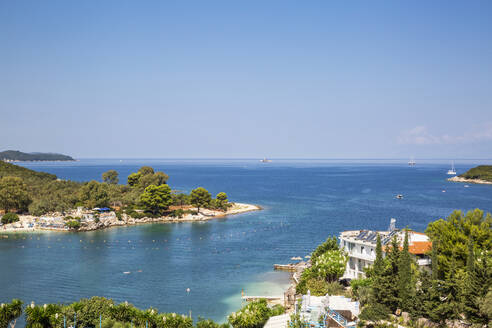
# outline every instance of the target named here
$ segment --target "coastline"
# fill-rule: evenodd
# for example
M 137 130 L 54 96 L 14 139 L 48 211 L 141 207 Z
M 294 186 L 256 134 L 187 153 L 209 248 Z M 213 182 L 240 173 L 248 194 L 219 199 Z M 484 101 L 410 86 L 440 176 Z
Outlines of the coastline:
M 446 179 L 449 181 L 456 182 L 468 183 L 479 184 L 492 184 L 492 182 L 484 180 L 478 179 L 469 179 L 457 176 Z
M 33 216 L 20 216 L 20 221 L 12 224 L 5 225 L 0 227 L 0 234 L 4 233 L 31 232 L 81 232 L 101 230 L 113 227 L 129 226 L 142 224 L 155 223 L 168 223 L 191 222 L 201 222 L 249 212 L 262 210 L 262 206 L 242 203 L 230 203 L 234 205 L 225 212 L 215 210 L 203 209 L 197 214 L 187 214 L 180 218 L 166 216 L 155 218 L 146 217 L 138 219 L 123 214 L 121 220 L 117 218 L 114 212 L 111 212 L 109 217 L 101 218 L 99 222 L 94 221 L 89 223 L 83 224 L 79 230 L 72 230 L 65 227 L 58 227 L 37 226 L 32 224 L 37 218 Z

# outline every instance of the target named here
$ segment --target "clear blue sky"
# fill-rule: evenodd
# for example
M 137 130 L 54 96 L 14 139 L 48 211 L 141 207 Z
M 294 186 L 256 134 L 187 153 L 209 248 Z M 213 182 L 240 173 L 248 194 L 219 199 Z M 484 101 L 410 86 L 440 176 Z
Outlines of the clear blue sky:
M 95 1 L 43 1 L 1 0 L 0 8 L 0 149 L 62 152 L 78 157 L 183 157 L 382 158 L 431 157 L 435 158 L 492 157 L 492 1 Z

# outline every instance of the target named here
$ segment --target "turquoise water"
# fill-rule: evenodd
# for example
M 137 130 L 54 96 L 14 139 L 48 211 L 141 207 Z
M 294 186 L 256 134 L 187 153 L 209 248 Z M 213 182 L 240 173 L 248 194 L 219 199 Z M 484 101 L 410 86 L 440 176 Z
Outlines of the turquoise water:
M 292 256 L 304 256 L 330 235 L 354 228 L 386 229 L 391 217 L 397 218 L 397 227 L 407 226 L 422 232 L 430 221 L 449 215 L 453 209 L 467 210 L 477 208 L 492 211 L 492 186 L 474 184 L 465 189 L 464 184 L 446 181 L 450 161 L 421 163 L 409 168 L 405 161 L 275 161 L 266 165 L 253 160 L 83 160 L 79 162 L 37 163 L 23 163 L 27 167 L 56 174 L 61 178 L 79 180 L 100 179 L 101 173 L 109 169 L 116 169 L 123 178 L 143 165 L 150 165 L 169 174 L 171 188 L 187 191 L 202 185 L 214 194 L 225 190 L 231 200 L 262 205 L 264 210 L 201 223 L 157 224 L 122 227 L 88 233 L 27 233 L 11 235 L 9 239 L 0 239 L 0 303 L 16 297 L 28 302 L 70 302 L 95 295 L 110 297 L 119 302 L 127 301 L 141 307 L 153 306 L 164 312 L 188 313 L 191 308 L 194 317 L 201 316 L 220 320 L 241 305 L 240 293 L 279 295 L 288 283 L 288 274 L 274 273 L 271 266 L 275 263 L 287 263 Z M 456 168 L 459 174 L 477 163 L 471 162 L 456 162 Z M 404 194 L 404 200 L 394 199 L 395 194 Z

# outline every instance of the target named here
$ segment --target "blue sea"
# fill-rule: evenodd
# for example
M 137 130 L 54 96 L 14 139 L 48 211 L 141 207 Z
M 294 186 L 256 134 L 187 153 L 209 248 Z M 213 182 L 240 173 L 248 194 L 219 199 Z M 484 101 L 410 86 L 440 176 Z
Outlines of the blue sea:
M 32 169 L 56 174 L 59 178 L 83 181 L 101 178 L 101 173 L 116 168 L 122 180 L 143 165 L 149 165 L 168 174 L 170 187 L 187 192 L 198 186 L 203 186 L 214 194 L 223 191 L 234 201 L 261 205 L 263 210 L 200 223 L 154 224 L 115 228 L 101 231 L 81 233 L 19 233 L 0 240 L 0 302 L 7 302 L 14 298 L 37 303 L 59 302 L 66 303 L 95 295 L 109 297 L 118 302 L 128 301 L 141 308 L 154 307 L 163 312 L 192 313 L 195 318 L 199 316 L 224 321 L 227 315 L 241 306 L 241 291 L 250 295 L 280 295 L 289 282 L 288 274 L 273 271 L 273 263 L 288 263 L 291 257 L 306 255 L 329 236 L 351 229 L 387 229 L 391 217 L 397 219 L 397 227 L 425 231 L 428 222 L 448 216 L 455 208 L 465 211 L 477 208 L 492 212 L 492 186 L 447 182 L 450 161 L 419 161 L 415 167 L 409 167 L 405 160 L 276 160 L 270 163 L 261 163 L 257 160 L 184 160 L 126 159 L 104 160 L 87 159 L 76 162 L 41 162 L 20 164 Z M 455 165 L 459 174 L 483 161 L 457 161 Z M 400 200 L 394 198 L 397 193 L 405 197 Z

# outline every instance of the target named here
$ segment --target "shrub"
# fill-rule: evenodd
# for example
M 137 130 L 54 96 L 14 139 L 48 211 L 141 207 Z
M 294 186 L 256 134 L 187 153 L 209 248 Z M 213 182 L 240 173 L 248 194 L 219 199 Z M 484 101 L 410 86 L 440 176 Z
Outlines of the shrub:
M 352 295 L 363 305 L 364 305 L 369 301 L 371 294 L 370 296 L 371 290 L 371 280 L 367 278 L 363 278 L 365 279 L 357 279 L 351 280 L 350 284 L 352 291 Z
M 227 323 L 219 324 L 217 323 L 212 320 L 208 319 L 207 320 L 201 317 L 199 317 L 197 322 L 196 324 L 196 328 L 230 328 L 230 325 Z
M 73 219 L 75 220 L 66 221 L 64 225 L 70 229 L 77 230 L 81 227 L 81 225 L 80 221 Z
M 17 214 L 13 213 L 6 213 L 6 214 L 2 216 L 1 221 L 3 224 L 7 224 L 12 223 L 19 221 L 19 217 Z
M 360 314 L 359 318 L 363 320 L 367 320 L 376 321 L 383 320 L 387 319 L 390 312 L 391 312 L 389 308 L 388 308 L 382 304 L 372 304 L 363 308 L 361 313 Z
M 178 218 L 182 218 L 184 216 L 185 212 L 183 209 L 178 209 L 173 211 L 168 215 L 171 217 Z
M 235 328 L 262 328 L 266 322 L 273 313 L 278 313 L 281 309 L 277 307 L 274 312 L 268 307 L 265 299 L 260 299 L 260 300 L 251 302 L 245 306 L 240 310 L 229 315 L 228 320 L 231 325 Z
M 334 236 L 327 238 L 327 240 L 323 243 L 318 246 L 312 254 L 311 257 L 313 264 L 315 259 L 328 251 L 337 250 L 339 249 L 337 238 Z

